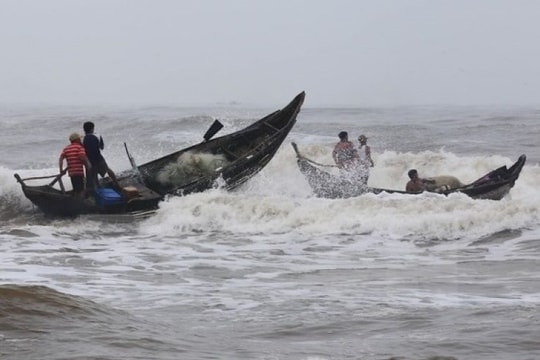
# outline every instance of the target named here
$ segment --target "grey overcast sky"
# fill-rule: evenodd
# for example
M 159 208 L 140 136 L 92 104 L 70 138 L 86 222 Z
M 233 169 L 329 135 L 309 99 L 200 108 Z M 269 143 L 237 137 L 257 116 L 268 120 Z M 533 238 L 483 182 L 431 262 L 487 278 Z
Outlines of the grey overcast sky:
M 303 89 L 309 94 L 306 103 L 312 106 L 340 105 L 365 106 L 421 104 L 540 105 L 540 1 L 534 0 L 0 0 L 0 102 L 75 104 L 113 103 L 146 104 L 209 104 L 236 101 L 244 104 L 281 105 Z

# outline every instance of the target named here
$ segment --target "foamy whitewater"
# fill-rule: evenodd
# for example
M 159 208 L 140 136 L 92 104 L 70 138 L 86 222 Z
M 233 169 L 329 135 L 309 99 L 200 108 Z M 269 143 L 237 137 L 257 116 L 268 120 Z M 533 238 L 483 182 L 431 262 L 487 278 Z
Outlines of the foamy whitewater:
M 13 175 L 25 177 L 57 173 L 58 156 L 72 131 L 82 131 L 83 121 L 94 121 L 106 144 L 104 155 L 116 172 L 130 168 L 124 149 L 124 141 L 139 164 L 197 143 L 216 117 L 225 125 L 218 136 L 241 129 L 290 101 L 265 109 L 238 106 L 178 107 L 97 107 L 0 105 L 0 222 L 0 359 L 263 359 L 267 360 L 394 359 L 540 359 L 540 148 L 540 108 L 429 107 L 322 109 L 310 107 L 309 94 L 290 135 L 267 167 L 235 192 L 217 190 L 164 200 L 156 214 L 139 221 L 127 216 L 84 215 L 74 220 L 45 218 L 24 196 Z M 501 201 L 473 200 L 459 193 L 448 196 L 384 194 L 337 200 L 315 198 L 297 166 L 291 142 L 296 142 L 304 155 L 317 162 L 332 164 L 331 152 L 339 131 L 348 130 L 352 140 L 365 133 L 375 159 L 368 185 L 404 190 L 408 169 L 417 168 L 421 176 L 454 175 L 465 184 L 500 166 L 513 164 L 522 153 L 528 160 L 511 193 Z

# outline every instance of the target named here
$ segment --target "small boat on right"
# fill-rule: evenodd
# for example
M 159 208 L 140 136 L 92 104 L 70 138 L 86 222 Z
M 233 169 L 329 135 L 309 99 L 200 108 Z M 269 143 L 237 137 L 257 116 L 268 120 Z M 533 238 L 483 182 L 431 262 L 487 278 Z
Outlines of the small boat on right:
M 413 193 L 399 190 L 370 187 L 358 181 L 356 181 L 336 175 L 324 170 L 325 165 L 316 162 L 307 158 L 301 154 L 296 143 L 291 143 L 297 155 L 297 163 L 300 171 L 305 177 L 316 196 L 326 198 L 346 198 L 358 196 L 368 193 L 378 194 L 383 192 L 416 195 L 422 192 L 416 192 Z M 508 194 L 517 180 L 526 161 L 526 155 L 522 154 L 518 159 L 511 167 L 502 166 L 487 173 L 471 183 L 456 187 L 440 186 L 429 188 L 426 191 L 434 192 L 446 195 L 454 193 L 463 193 L 474 199 L 479 199 L 500 200 Z

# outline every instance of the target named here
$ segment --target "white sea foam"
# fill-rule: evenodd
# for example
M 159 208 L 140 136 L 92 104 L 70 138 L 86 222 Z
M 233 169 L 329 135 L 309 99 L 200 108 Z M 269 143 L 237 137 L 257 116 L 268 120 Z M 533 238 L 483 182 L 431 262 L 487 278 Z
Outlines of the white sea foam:
M 307 182 L 297 168 L 293 147 L 283 146 L 264 170 L 239 189 L 233 192 L 214 190 L 177 198 L 171 198 L 161 204 L 157 215 L 140 225 L 144 234 L 175 235 L 197 231 L 221 231 L 250 234 L 257 233 L 280 233 L 295 232 L 307 234 L 371 234 L 386 238 L 414 237 L 428 239 L 450 239 L 485 236 L 504 230 L 536 227 L 540 222 L 540 192 L 537 179 L 540 175 L 540 167 L 526 164 L 520 177 L 508 196 L 501 201 L 473 200 L 463 195 L 455 194 L 448 197 L 434 194 L 415 196 L 391 194 L 369 195 L 343 200 L 318 199 L 313 196 Z M 461 157 L 442 151 L 438 153 L 426 152 L 417 154 L 387 151 L 373 154 L 376 165 L 371 171 L 370 185 L 401 190 L 407 180 L 406 173 L 411 166 L 417 168 L 427 175 L 451 174 L 466 182 L 472 181 L 493 169 L 503 165 L 509 166 L 516 160 L 498 156 L 486 157 Z M 21 203 L 28 204 L 10 169 L 0 168 L 1 195 L 18 198 Z M 303 154 L 319 162 L 330 162 L 329 148 L 318 145 L 306 145 L 299 147 Z M 54 168 L 39 170 L 23 170 L 18 172 L 24 177 L 54 173 Z
M 366 195 L 355 198 L 334 200 L 314 198 L 305 180 L 297 169 L 292 149 L 283 148 L 264 170 L 241 189 L 231 193 L 215 190 L 179 198 L 172 198 L 161 204 L 158 214 L 141 227 L 146 233 L 177 234 L 193 231 L 226 231 L 242 233 L 284 233 L 293 231 L 309 234 L 363 234 L 368 233 L 386 238 L 415 237 L 429 239 L 453 239 L 467 237 L 479 237 L 505 230 L 537 226 L 540 222 L 540 192 L 537 187 L 538 167 L 525 166 L 523 172 L 509 196 L 501 201 L 473 200 L 462 194 L 454 194 L 447 197 L 435 194 L 426 194 L 415 196 L 394 194 Z M 416 167 L 423 166 L 428 174 L 439 174 L 447 169 L 465 182 L 472 181 L 499 166 L 513 164 L 512 160 L 496 156 L 488 158 L 465 158 L 445 153 L 405 154 L 385 153 L 375 157 L 378 166 L 373 169 L 370 185 L 377 185 L 382 173 L 387 181 L 385 187 L 397 189 L 403 187 L 407 170 L 411 164 Z M 319 149 L 307 151 L 312 157 Z M 319 156 L 316 161 L 323 161 L 325 157 Z

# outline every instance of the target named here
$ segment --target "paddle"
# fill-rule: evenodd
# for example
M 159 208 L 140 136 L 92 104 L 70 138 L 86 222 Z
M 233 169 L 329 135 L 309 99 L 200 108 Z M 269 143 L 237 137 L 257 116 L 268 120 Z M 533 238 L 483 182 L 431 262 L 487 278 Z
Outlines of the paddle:
M 223 128 L 223 124 L 218 120 L 216 119 L 204 135 L 203 137 L 205 141 L 209 141 L 217 132 Z
M 132 168 L 135 172 L 138 172 L 138 168 L 135 162 L 134 158 L 133 158 L 128 150 L 126 142 L 124 142 L 124 144 L 125 150 L 129 160 L 130 164 Z
M 144 182 L 143 179 L 142 175 L 139 170 L 134 159 L 131 155 L 129 151 L 128 150 L 127 145 L 124 141 L 124 145 L 125 149 L 127 155 L 133 171 L 139 180 L 139 181 Z
M 305 157 L 306 156 L 301 155 L 299 151 L 296 143 L 292 142 L 291 145 L 292 145 L 294 150 L 296 153 L 297 157 L 312 163 L 319 166 L 324 167 L 337 167 L 337 165 L 332 165 L 322 164 L 314 161 Z

